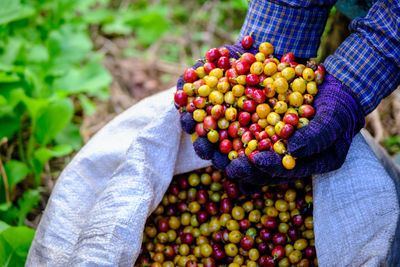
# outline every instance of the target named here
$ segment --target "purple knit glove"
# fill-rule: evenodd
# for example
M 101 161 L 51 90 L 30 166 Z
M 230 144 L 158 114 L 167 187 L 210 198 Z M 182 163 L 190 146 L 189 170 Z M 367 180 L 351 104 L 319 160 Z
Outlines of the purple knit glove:
M 310 122 L 308 126 L 297 130 L 294 134 L 288 141 L 288 150 L 290 154 L 297 158 L 295 168 L 288 170 L 282 166 L 282 156 L 274 152 L 269 151 L 261 152 L 254 156 L 255 166 L 250 166 L 242 159 L 236 159 L 226 169 L 229 176 L 239 179 L 244 179 L 250 182 L 255 183 L 261 179 L 271 179 L 271 177 L 282 177 L 285 179 L 292 179 L 331 171 L 339 168 L 343 163 L 345 159 L 353 137 L 358 133 L 363 126 L 365 121 L 362 109 L 358 102 L 356 97 L 352 91 L 333 76 L 328 74 L 323 84 L 319 87 L 319 91 L 315 98 L 315 106 L 316 115 Z
M 183 112 L 180 117 L 180 121 L 182 129 L 187 133 L 190 134 L 194 133 L 196 124 L 196 122 L 194 121 L 192 113 L 188 112 Z M 230 53 L 230 54 L 229 58 L 233 57 L 234 58 L 239 58 L 239 53 L 240 55 L 247 52 L 254 54 L 255 54 L 259 51 L 255 48 L 245 49 L 244 50 L 240 43 L 236 43 L 238 44 L 230 45 L 223 45 L 223 47 L 226 47 Z M 183 79 L 183 75 L 181 75 L 177 82 L 177 90 L 183 90 L 183 87 L 185 83 Z M 196 69 L 199 67 L 204 65 L 204 63 L 205 59 L 202 60 L 197 62 L 190 68 Z M 180 108 L 175 104 L 176 108 Z M 206 159 L 212 159 L 210 158 L 203 158 Z

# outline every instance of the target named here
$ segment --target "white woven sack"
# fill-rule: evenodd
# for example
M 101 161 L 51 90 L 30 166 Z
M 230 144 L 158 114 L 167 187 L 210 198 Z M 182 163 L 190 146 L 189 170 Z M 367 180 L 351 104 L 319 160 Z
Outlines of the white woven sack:
M 209 166 L 210 162 L 199 159 L 193 151 L 189 135 L 183 133 L 180 129 L 178 113 L 173 105 L 173 96 L 175 88 L 168 90 L 143 100 L 120 115 L 107 125 L 86 144 L 62 173 L 58 180 L 39 225 L 27 259 L 26 266 L 132 266 L 139 253 L 144 225 L 147 217 L 159 203 L 174 175 Z M 314 178 L 314 207 L 316 246 L 320 266 L 351 266 L 383 264 L 389 253 L 397 222 L 399 211 L 398 203 L 394 184 L 364 141 L 361 136 L 357 136 L 353 143 L 344 167 L 337 171 Z M 369 170 L 371 165 L 374 171 Z

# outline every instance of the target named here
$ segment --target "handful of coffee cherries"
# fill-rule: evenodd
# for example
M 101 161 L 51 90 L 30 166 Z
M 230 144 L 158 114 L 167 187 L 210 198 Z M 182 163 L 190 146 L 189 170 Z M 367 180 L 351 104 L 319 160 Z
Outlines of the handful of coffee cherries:
M 315 111 L 312 105 L 319 86 L 323 83 L 325 76 L 325 67 L 309 60 L 306 65 L 297 63 L 292 52 L 284 54 L 280 59 L 274 56 L 274 49 L 272 44 L 265 42 L 259 45 L 257 54 L 253 54 L 248 52 L 244 53 L 237 59 L 224 47 L 218 48 L 210 48 L 205 55 L 206 60 L 204 65 L 196 69 L 188 68 L 184 73 L 183 78 L 184 82 L 183 89 L 176 92 L 174 98 L 175 102 L 181 113 L 186 112 L 191 113 L 196 124 L 195 131 L 192 135 L 193 142 L 199 137 L 206 137 L 211 143 L 218 144 L 220 152 L 227 155 L 230 161 L 242 156 L 246 156 L 254 163 L 253 156 L 261 151 L 270 150 L 282 155 L 282 164 L 287 169 L 293 169 L 296 163 L 295 158 L 288 153 L 287 148 L 288 139 L 294 131 L 307 125 L 314 115 Z M 244 49 L 250 49 L 253 45 L 253 40 L 251 36 L 245 36 L 241 44 Z

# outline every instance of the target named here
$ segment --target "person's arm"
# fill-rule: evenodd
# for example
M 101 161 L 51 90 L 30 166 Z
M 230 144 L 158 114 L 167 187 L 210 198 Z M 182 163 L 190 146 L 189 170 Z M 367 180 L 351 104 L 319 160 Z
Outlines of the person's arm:
M 243 179 L 256 184 L 267 182 L 269 176 L 298 177 L 327 172 L 337 169 L 342 165 L 349 149 L 352 139 L 364 125 L 364 117 L 378 105 L 381 99 L 388 95 L 399 85 L 400 79 L 400 0 L 381 0 L 374 3 L 365 18 L 356 18 L 350 26 L 353 32 L 337 50 L 335 54 L 327 59 L 325 63 L 328 74 L 325 82 L 319 87 L 319 91 L 315 98 L 316 115 L 309 125 L 295 132 L 288 142 L 288 150 L 293 156 L 298 158 L 296 167 L 288 171 L 281 166 L 281 156 L 273 152 L 261 152 L 254 157 L 256 167 L 254 171 L 245 159 L 234 161 L 227 167 L 227 172 L 236 178 Z M 255 170 L 265 173 L 265 177 L 261 175 L 255 175 Z
M 241 41 L 244 36 L 252 34 L 255 41 L 255 47 L 258 47 L 261 42 L 269 42 L 273 44 L 275 54 L 280 55 L 289 52 L 293 52 L 296 57 L 305 58 L 309 58 L 316 57 L 322 34 L 330 11 L 336 0 L 279 0 L 275 1 L 263 0 L 251 0 L 249 3 L 248 12 L 240 33 L 239 40 Z
M 350 26 L 352 33 L 340 46 L 332 56 L 328 57 L 324 64 L 325 64 L 327 71 L 345 84 L 354 92 L 363 109 L 364 113 L 367 114 L 374 110 L 381 100 L 388 95 L 399 86 L 400 82 L 400 0 L 381 0 L 375 2 L 367 14 L 364 18 L 357 18 L 353 20 Z

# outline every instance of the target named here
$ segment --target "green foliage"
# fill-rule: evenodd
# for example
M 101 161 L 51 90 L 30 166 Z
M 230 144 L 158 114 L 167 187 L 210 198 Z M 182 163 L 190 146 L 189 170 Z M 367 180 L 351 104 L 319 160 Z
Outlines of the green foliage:
M 222 0 L 215 2 L 203 0 L 181 1 L 162 1 L 80 0 L 0 0 L 0 163 L 4 168 L 4 174 L 0 167 L 0 266 L 19 266 L 23 264 L 34 232 L 23 225 L 28 215 L 39 204 L 43 170 L 51 159 L 66 156 L 80 148 L 82 144 L 82 139 L 79 131 L 80 113 L 93 114 L 96 109 L 93 99 L 106 100 L 109 96 L 108 87 L 113 79 L 101 63 L 104 56 L 97 51 L 88 30 L 96 29 L 96 33 L 106 38 L 122 37 L 130 40 L 131 47 L 127 48 L 122 54 L 138 55 L 158 41 L 159 57 L 166 61 L 178 62 L 182 60 L 182 50 L 174 41 L 190 34 L 192 40 L 201 51 L 209 45 L 204 43 L 204 34 L 210 26 L 211 11 L 216 10 L 216 20 L 212 22 L 229 34 L 237 35 L 231 28 L 239 29 L 243 21 L 247 7 L 247 0 Z M 12 153 L 5 153 L 4 141 L 13 147 Z M 160 78 L 168 81 L 171 76 L 165 75 Z M 195 32 L 187 25 L 195 25 Z M 141 54 L 142 58 L 152 55 Z M 189 51 L 184 51 L 192 58 Z
M 397 136 L 391 136 L 393 137 L 386 138 L 384 141 L 384 145 L 387 151 L 391 154 L 395 154 L 400 152 L 400 138 Z
M 86 113 L 93 113 L 96 107 L 90 99 L 94 97 L 104 99 L 108 97 L 108 87 L 112 80 L 111 76 L 101 64 L 102 56 L 93 50 L 93 45 L 88 31 L 90 22 L 81 14 L 90 13 L 93 5 L 97 3 L 104 4 L 109 1 L 51 0 L 1 0 L 0 5 L 0 139 L 17 145 L 11 157 L 1 157 L 5 176 L 0 175 L 0 266 L 19 266 L 24 264 L 34 231 L 24 226 L 24 221 L 27 216 L 38 204 L 40 197 L 41 176 L 46 163 L 54 157 L 63 157 L 80 148 L 82 141 L 79 131 L 79 126 L 73 122 L 75 112 L 81 105 Z M 23 189 L 19 185 L 25 181 Z
M 6 224 L 0 221 L 0 266 L 23 266 L 25 262 L 29 249 L 31 243 L 33 239 L 34 234 L 34 230 L 31 229 L 25 226 L 21 226 L 13 227 Z

